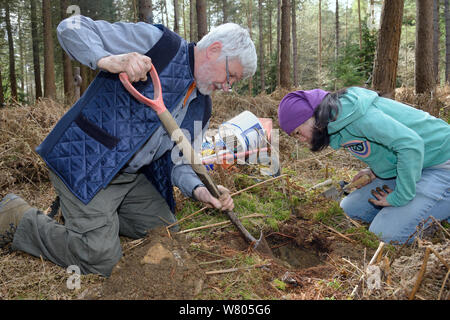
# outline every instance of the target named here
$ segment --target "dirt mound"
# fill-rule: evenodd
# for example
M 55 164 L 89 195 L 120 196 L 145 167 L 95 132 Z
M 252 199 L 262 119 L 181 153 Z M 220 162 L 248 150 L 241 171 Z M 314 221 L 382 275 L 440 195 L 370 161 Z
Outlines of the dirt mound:
M 138 299 L 169 299 L 173 300 L 184 299 L 193 299 L 202 289 L 206 276 L 187 251 L 189 244 L 184 235 L 173 234 L 169 237 L 164 227 L 151 230 L 141 244 L 132 250 L 125 252 L 124 256 L 114 269 L 110 277 L 104 283 L 100 295 L 100 299 Z

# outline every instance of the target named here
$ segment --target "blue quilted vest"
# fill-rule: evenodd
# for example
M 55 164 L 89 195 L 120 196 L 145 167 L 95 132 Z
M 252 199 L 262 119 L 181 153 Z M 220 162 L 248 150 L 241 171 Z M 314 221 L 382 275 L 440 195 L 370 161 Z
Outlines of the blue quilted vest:
M 155 112 L 149 107 L 135 100 L 124 88 L 117 74 L 100 72 L 83 95 L 60 120 L 50 133 L 36 150 L 52 171 L 58 175 L 72 193 L 86 205 L 100 190 L 106 187 L 120 170 L 146 142 L 161 124 Z M 163 31 L 163 36 L 146 55 L 150 57 L 160 77 L 164 102 L 170 113 L 181 102 L 193 80 L 193 43 L 189 44 L 176 34 L 161 25 L 154 25 Z M 160 158 L 141 169 L 166 200 L 174 212 L 174 204 L 170 175 L 173 165 L 169 151 Z M 191 101 L 181 127 L 189 131 L 194 138 L 193 121 L 202 121 L 205 127 L 211 115 L 211 97 L 199 94 Z M 134 83 L 135 88 L 146 97 L 153 98 L 153 85 L 149 76 L 147 81 Z

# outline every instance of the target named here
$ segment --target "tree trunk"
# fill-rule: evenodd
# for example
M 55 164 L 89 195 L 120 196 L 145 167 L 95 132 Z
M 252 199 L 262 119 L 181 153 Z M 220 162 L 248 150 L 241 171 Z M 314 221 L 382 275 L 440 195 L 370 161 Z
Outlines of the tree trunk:
M 179 17 L 178 0 L 173 0 L 174 10 L 174 32 L 178 34 L 179 34 L 179 26 L 178 21 Z
M 273 51 L 272 46 L 272 0 L 268 0 L 267 2 L 268 16 L 268 30 L 269 40 L 268 38 L 269 46 L 269 53 L 270 59 L 271 59 Z
M 51 5 L 50 0 L 43 0 L 43 5 L 42 12 L 43 18 L 44 40 L 44 97 L 55 99 L 56 97 L 55 68 L 54 61 L 54 51 L 52 29 L 52 20 Z
M 138 5 L 138 17 L 139 21 L 142 21 L 151 24 L 153 24 L 153 11 L 152 0 L 139 0 Z
M 22 16 L 21 7 L 19 7 L 18 10 L 18 19 L 17 23 L 18 27 L 19 47 L 19 52 L 20 62 L 19 66 L 20 74 L 20 91 L 25 99 L 26 95 L 25 94 L 25 74 L 24 69 L 25 65 L 24 58 L 24 54 L 23 33 Z
M 281 15 L 281 42 L 280 65 L 280 87 L 288 89 L 291 87 L 290 68 L 290 27 L 291 23 L 290 19 L 291 15 L 291 11 L 290 0 L 282 0 Z
M 321 75 L 322 57 L 322 23 L 321 6 L 322 2 L 323 1 L 319 0 L 318 17 L 318 86 L 320 87 L 322 83 L 321 82 Z
M 182 10 L 183 14 L 182 15 L 183 21 L 183 25 L 184 39 L 187 40 L 187 27 L 186 22 L 185 5 L 185 1 L 183 0 L 182 3 Z
M 195 29 L 196 21 L 195 23 L 196 18 L 195 14 L 196 10 L 195 11 L 196 4 L 196 0 L 191 0 L 190 3 L 190 40 L 191 42 L 196 41 L 197 37 L 196 36 L 196 31 L 195 33 L 196 27 Z
M 163 0 L 164 10 L 166 18 L 166 22 L 165 24 L 168 28 L 169 26 L 169 19 L 167 7 L 167 1 L 165 0 Z
M 74 79 L 72 69 L 72 64 L 70 58 L 64 50 L 62 50 L 63 72 L 64 85 L 64 89 L 65 103 L 70 105 L 74 99 L 74 89 L 75 91 L 74 83 Z M 67 17 L 67 8 L 69 5 L 69 0 L 60 0 L 60 7 L 61 21 Z
M 340 33 L 339 13 L 339 2 L 340 1 L 336 0 L 336 4 L 335 21 L 335 58 L 336 62 L 337 62 L 339 55 L 339 49 Z
M 276 63 L 277 67 L 277 86 L 280 86 L 280 56 L 281 52 L 280 48 L 281 42 L 280 44 L 281 38 L 281 0 L 277 0 L 277 40 L 276 38 L 277 44 L 276 48 L 277 52 L 277 59 Z
M 439 71 L 439 64 L 440 56 L 439 52 L 440 32 L 440 26 L 439 22 L 440 22 L 439 16 L 440 6 L 439 4 L 440 0 L 433 0 L 433 58 L 434 74 L 435 82 L 438 86 L 440 82 Z
M 248 2 L 247 21 L 249 34 L 251 39 L 252 39 L 252 0 L 249 0 Z M 253 76 L 251 76 L 248 78 L 249 88 L 249 95 L 251 96 L 253 93 Z
M 206 6 L 206 0 L 196 0 L 196 4 L 197 22 L 197 41 L 200 41 L 203 37 L 203 36 L 207 34 L 207 27 Z
M 11 92 L 11 98 L 17 101 L 17 82 L 15 68 L 15 62 L 14 43 L 11 26 L 10 18 L 9 1 L 4 1 L 5 5 L 5 13 L 6 27 L 8 39 L 9 53 L 9 76 Z
M 0 108 L 5 106 L 4 95 L 3 87 L 3 83 L 1 71 L 1 64 L 0 66 Z
M 415 88 L 417 94 L 431 94 L 435 88 L 433 61 L 433 0 L 416 0 L 416 30 L 415 59 L 416 63 L 415 68 Z
M 40 60 L 39 44 L 38 31 L 38 27 L 36 11 L 36 0 L 30 0 L 31 18 L 31 25 L 32 41 L 33 61 L 33 65 L 35 84 L 35 96 L 36 100 L 42 97 L 42 85 L 41 81 Z
M 264 40 L 263 19 L 263 13 L 262 0 L 258 0 L 258 14 L 259 36 L 259 56 L 260 74 L 261 88 L 261 92 L 265 92 L 265 84 L 264 63 Z
M 223 23 L 227 23 L 228 21 L 228 7 L 227 2 L 226 0 L 222 0 L 222 4 L 223 18 Z
M 445 0 L 445 19 L 446 39 L 446 54 L 445 67 L 446 65 L 445 72 L 445 82 L 450 85 L 450 0 Z
M 383 96 L 394 99 L 395 92 L 399 51 L 401 35 L 404 1 L 402 0 L 393 0 L 389 1 L 384 1 L 381 16 L 381 25 L 378 38 L 377 49 L 374 64 L 372 83 L 373 88 Z
M 357 1 L 358 7 L 358 19 L 359 35 L 359 47 L 361 51 L 362 49 L 362 35 L 361 18 L 361 13 L 360 4 L 360 0 Z
M 293 66 L 293 83 L 294 87 L 298 87 L 298 63 L 297 58 L 298 60 L 297 43 L 297 39 L 296 12 L 296 7 L 295 0 L 292 0 L 292 46 Z

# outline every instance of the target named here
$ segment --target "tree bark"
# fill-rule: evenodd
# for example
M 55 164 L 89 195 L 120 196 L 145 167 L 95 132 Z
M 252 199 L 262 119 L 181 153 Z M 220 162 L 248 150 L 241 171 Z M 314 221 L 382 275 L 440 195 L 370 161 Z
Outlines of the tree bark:
M 433 0 L 416 0 L 416 27 L 415 62 L 416 60 L 415 69 L 415 88 L 417 94 L 430 94 L 434 91 L 435 87 L 433 60 Z
M 450 85 L 450 0 L 445 0 L 444 4 L 445 14 L 445 19 L 446 39 L 446 46 L 445 75 L 445 82 Z
M 248 0 L 247 20 L 249 34 L 251 39 L 252 39 L 252 0 Z M 248 77 L 249 92 L 250 97 L 253 93 L 253 76 Z
M 280 53 L 281 30 L 280 25 L 281 27 L 281 0 L 277 0 L 277 37 L 276 41 L 277 59 L 276 63 L 277 67 L 277 86 L 280 86 L 280 57 L 281 51 Z
M 383 96 L 394 99 L 395 92 L 399 51 L 400 45 L 402 23 L 404 4 L 404 0 L 393 0 L 389 1 L 384 1 L 383 4 L 381 16 L 381 25 L 378 38 L 376 56 L 375 58 L 372 82 L 372 87 Z
M 222 4 L 223 18 L 223 23 L 227 23 L 228 21 L 228 5 L 226 0 L 222 0 Z
M 268 38 L 269 46 L 269 55 L 271 59 L 273 51 L 272 44 L 272 4 L 272 0 L 268 0 L 267 2 L 268 18 L 268 30 L 269 40 Z
M 322 23 L 321 6 L 322 2 L 323 1 L 319 0 L 318 17 L 318 86 L 321 87 L 321 75 L 322 57 Z
M 73 102 L 75 89 L 74 80 L 72 69 L 72 64 L 70 58 L 63 49 L 62 52 L 63 70 L 64 88 L 65 103 L 70 104 Z M 61 21 L 67 17 L 67 8 L 69 5 L 69 0 L 60 0 L 60 9 Z
M 359 35 L 359 47 L 361 51 L 362 49 L 362 35 L 361 18 L 361 13 L 360 4 L 360 0 L 358 0 L 357 5 L 358 3 L 358 19 Z
M 0 108 L 5 106 L 4 95 L 3 87 L 3 83 L 1 71 L 1 64 L 0 66 Z
M 174 10 L 174 32 L 178 34 L 179 34 L 179 22 L 178 24 L 179 15 L 178 0 L 173 0 Z
M 258 0 L 258 14 L 259 36 L 259 56 L 260 74 L 261 92 L 265 92 L 265 84 L 264 63 L 264 40 L 263 19 L 263 13 L 262 0 Z
M 281 15 L 281 37 L 280 70 L 280 87 L 288 89 L 291 87 L 290 68 L 290 47 L 291 43 L 290 38 L 290 27 L 291 23 L 290 19 L 291 15 L 291 9 L 290 0 L 282 0 Z
M 203 37 L 203 36 L 207 34 L 207 27 L 206 6 L 206 1 L 204 0 L 196 0 L 196 4 L 197 22 L 197 41 L 200 41 Z
M 40 70 L 40 59 L 38 31 L 38 27 L 36 11 L 36 0 L 30 0 L 31 20 L 32 45 L 33 57 L 33 65 L 35 85 L 35 97 L 37 101 L 42 95 L 41 71 Z
M 151 24 L 153 24 L 153 9 L 152 0 L 139 0 L 138 5 L 138 17 L 139 21 L 142 21 Z
M 292 0 L 292 45 L 293 67 L 293 83 L 294 87 L 298 87 L 298 64 L 297 37 L 296 15 L 296 5 L 295 0 Z
M 54 51 L 52 29 L 52 20 L 51 5 L 50 0 L 43 0 L 43 5 L 42 12 L 43 18 L 44 40 L 44 97 L 55 99 L 56 97 L 55 68 L 54 61 Z
M 440 0 L 433 0 L 433 58 L 434 74 L 435 82 L 438 86 L 440 82 L 439 70 L 439 66 L 440 54 L 439 50 L 440 34 L 440 23 L 439 25 L 440 19 L 439 15 L 440 7 L 440 3 L 439 5 Z
M 189 39 L 187 37 L 187 28 L 186 21 L 185 6 L 185 2 L 186 1 L 182 0 L 182 9 L 183 15 L 182 13 L 183 22 L 183 26 L 184 38 L 185 40 Z
M 336 0 L 336 4 L 335 21 L 335 58 L 336 62 L 337 62 L 339 55 L 340 34 L 339 12 L 339 2 L 340 1 Z
M 9 76 L 11 92 L 11 97 L 13 100 L 17 100 L 17 82 L 15 68 L 15 63 L 14 42 L 12 32 L 10 17 L 9 1 L 4 1 L 5 5 L 5 13 L 6 27 L 8 39 L 9 55 Z

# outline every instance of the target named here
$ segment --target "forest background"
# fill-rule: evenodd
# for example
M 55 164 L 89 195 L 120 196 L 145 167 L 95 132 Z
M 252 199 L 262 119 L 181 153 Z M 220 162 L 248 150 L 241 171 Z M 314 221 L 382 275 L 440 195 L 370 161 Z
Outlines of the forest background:
M 279 87 L 308 89 L 320 87 L 332 90 L 354 85 L 372 87 L 387 96 L 393 96 L 393 89 L 401 87 L 415 87 L 417 93 L 431 94 L 439 86 L 443 86 L 450 80 L 450 17 L 448 0 L 399 1 L 351 0 L 273 0 L 261 1 L 200 0 L 194 1 L 172 0 L 99 0 L 95 1 L 43 0 L 0 0 L 0 104 L 4 106 L 16 102 L 20 104 L 33 104 L 39 97 L 47 97 L 71 104 L 78 95 L 74 81 L 79 71 L 81 76 L 80 91 L 81 95 L 98 72 L 71 60 L 64 54 L 56 39 L 56 27 L 62 19 L 78 13 L 97 19 L 132 22 L 141 21 L 164 24 L 189 41 L 196 41 L 213 27 L 225 22 L 232 22 L 242 25 L 249 30 L 258 52 L 258 69 L 253 77 L 238 84 L 235 90 L 240 94 L 255 96 L 263 92 L 269 94 Z

